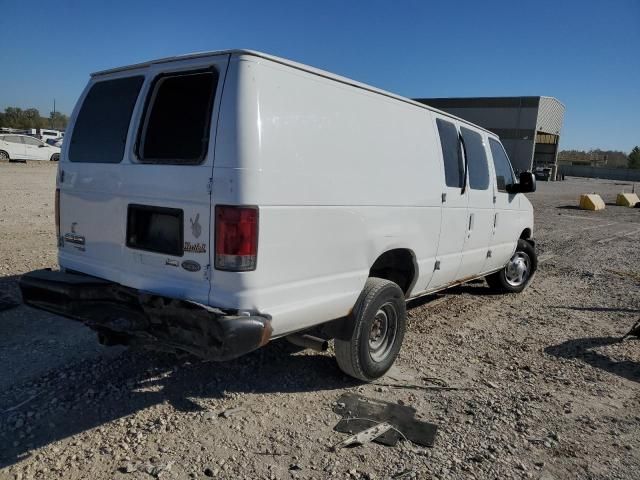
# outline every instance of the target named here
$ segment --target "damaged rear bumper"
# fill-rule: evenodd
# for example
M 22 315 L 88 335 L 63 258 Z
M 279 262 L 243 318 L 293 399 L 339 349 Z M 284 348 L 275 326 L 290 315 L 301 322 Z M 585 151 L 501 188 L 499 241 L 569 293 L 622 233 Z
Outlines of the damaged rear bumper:
M 106 338 L 125 339 L 124 343 L 173 350 L 181 350 L 209 360 L 226 360 L 235 358 L 258 348 L 269 341 L 272 331 L 270 319 L 265 316 L 247 316 L 231 315 L 219 309 L 186 300 L 176 299 L 144 292 L 115 283 L 82 274 L 45 270 L 38 270 L 23 275 L 19 283 L 24 303 L 34 307 L 81 321 Z

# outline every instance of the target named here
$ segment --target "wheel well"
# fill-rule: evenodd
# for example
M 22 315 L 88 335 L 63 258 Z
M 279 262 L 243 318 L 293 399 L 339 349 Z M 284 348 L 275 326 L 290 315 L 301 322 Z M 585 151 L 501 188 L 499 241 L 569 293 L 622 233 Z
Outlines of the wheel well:
M 527 241 L 527 242 L 535 248 L 535 242 L 533 238 L 532 239 L 532 234 L 531 229 L 527 228 L 526 227 L 521 234 L 520 239 Z
M 394 249 L 385 252 L 377 258 L 370 270 L 369 276 L 386 279 L 394 282 L 399 285 L 403 292 L 407 295 L 413 286 L 416 274 L 416 266 L 415 257 L 412 251 L 407 249 Z

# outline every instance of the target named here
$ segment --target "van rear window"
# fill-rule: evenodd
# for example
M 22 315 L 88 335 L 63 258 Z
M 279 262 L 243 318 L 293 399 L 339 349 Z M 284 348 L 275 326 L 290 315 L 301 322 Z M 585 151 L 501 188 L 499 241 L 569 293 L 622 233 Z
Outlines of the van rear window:
M 155 81 L 150 93 L 138 142 L 138 157 L 141 162 L 171 164 L 200 164 L 207 154 L 213 104 L 218 77 L 214 70 L 207 70 L 160 76 Z
M 97 163 L 118 163 L 122 161 L 127 134 L 132 114 L 144 77 L 139 76 L 103 81 L 93 85 L 87 95 L 83 103 L 74 126 L 70 144 L 69 157 L 70 162 Z

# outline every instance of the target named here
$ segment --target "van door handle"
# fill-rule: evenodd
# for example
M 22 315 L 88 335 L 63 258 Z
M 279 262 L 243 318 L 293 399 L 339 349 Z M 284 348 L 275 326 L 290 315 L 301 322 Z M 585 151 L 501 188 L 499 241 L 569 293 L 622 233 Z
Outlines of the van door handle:
M 474 213 L 471 213 L 469 217 L 469 224 L 468 229 L 470 235 L 472 230 L 473 230 L 474 222 Z

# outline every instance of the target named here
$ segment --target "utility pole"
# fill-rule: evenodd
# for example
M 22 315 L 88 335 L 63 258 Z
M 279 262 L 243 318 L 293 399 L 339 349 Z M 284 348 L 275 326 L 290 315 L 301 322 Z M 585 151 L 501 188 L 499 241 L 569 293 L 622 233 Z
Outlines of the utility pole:
M 54 119 L 56 111 L 56 102 L 54 97 L 53 102 L 53 111 L 51 115 L 50 124 L 50 128 L 54 129 Z

